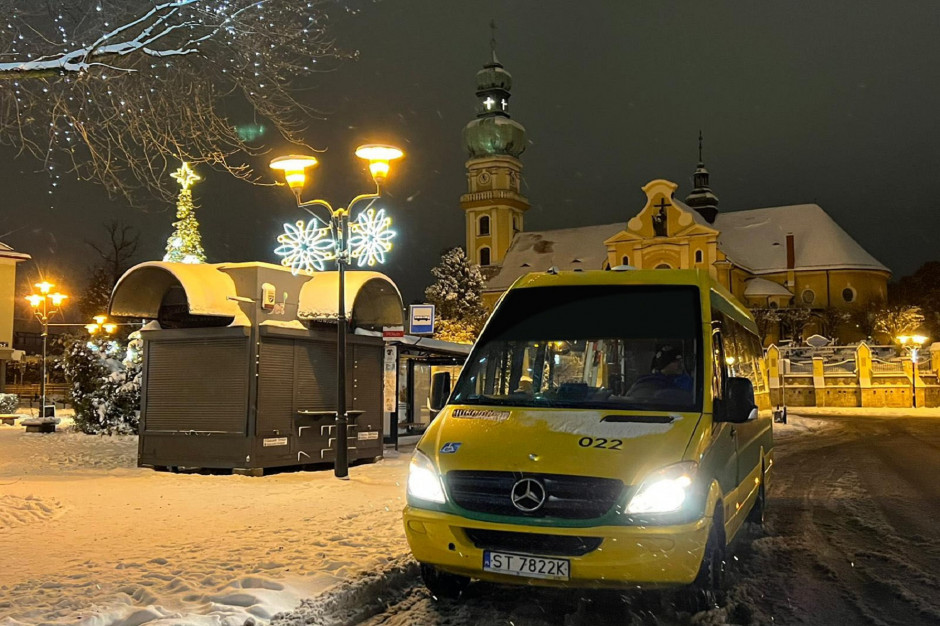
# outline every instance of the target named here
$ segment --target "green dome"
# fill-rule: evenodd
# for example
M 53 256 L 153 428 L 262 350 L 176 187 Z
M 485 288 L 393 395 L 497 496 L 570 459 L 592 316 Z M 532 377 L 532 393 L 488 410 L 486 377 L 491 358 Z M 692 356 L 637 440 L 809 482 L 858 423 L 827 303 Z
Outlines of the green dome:
M 526 135 L 525 128 L 517 122 L 505 116 L 498 116 L 481 117 L 471 121 L 465 127 L 463 133 L 464 144 L 471 158 L 475 158 L 499 155 L 507 155 L 515 157 L 519 157 L 526 148 Z
M 512 86 L 512 78 L 510 73 L 503 68 L 501 64 L 496 63 L 492 63 L 485 66 L 476 75 L 477 91 L 483 91 L 493 89 L 501 89 L 506 91 L 510 91 Z

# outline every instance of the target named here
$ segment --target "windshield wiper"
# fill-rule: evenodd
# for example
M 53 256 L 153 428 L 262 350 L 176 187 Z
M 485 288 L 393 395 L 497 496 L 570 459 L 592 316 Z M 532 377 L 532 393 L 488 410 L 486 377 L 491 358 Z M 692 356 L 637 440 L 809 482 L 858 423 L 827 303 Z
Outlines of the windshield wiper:
M 675 417 L 666 415 L 662 416 L 636 415 L 609 415 L 602 418 L 601 421 L 615 423 L 642 423 L 665 424 L 671 423 L 675 421 Z

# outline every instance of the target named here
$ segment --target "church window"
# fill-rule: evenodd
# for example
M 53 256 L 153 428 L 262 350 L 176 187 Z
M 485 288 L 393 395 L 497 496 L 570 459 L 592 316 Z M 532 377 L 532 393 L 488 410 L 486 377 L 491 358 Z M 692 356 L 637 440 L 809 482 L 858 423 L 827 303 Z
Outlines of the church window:
M 483 216 L 479 218 L 478 225 L 479 225 L 478 229 L 479 235 L 484 236 L 490 234 L 490 218 L 487 216 Z
M 622 260 L 622 265 L 624 265 L 626 266 L 630 264 L 629 261 L 629 256 L 627 255 L 623 255 Z
M 482 247 L 479 252 L 479 264 L 482 266 L 486 266 L 490 265 L 490 247 Z
M 815 292 L 811 289 L 805 289 L 801 295 L 803 303 L 810 305 L 814 303 L 815 299 Z
M 847 303 L 852 303 L 856 298 L 856 290 L 851 287 L 847 287 L 842 290 L 842 299 Z
M 513 228 L 514 234 L 520 232 L 521 230 L 520 221 L 521 221 L 519 217 L 514 215 L 513 220 Z
M 695 262 L 698 263 L 702 263 L 703 261 L 703 254 L 702 250 L 696 250 L 695 253 Z
M 666 263 L 661 263 L 654 268 L 657 269 L 672 269 L 670 265 Z

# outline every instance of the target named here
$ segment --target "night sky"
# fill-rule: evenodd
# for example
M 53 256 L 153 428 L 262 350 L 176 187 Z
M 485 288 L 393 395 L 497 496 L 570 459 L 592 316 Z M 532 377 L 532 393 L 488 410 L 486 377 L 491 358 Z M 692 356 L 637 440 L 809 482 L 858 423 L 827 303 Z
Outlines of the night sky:
M 461 129 L 475 114 L 474 74 L 489 58 L 490 20 L 495 18 L 498 57 L 514 78 L 509 112 L 528 129 L 523 188 L 531 203 L 525 229 L 534 230 L 626 221 L 643 207 L 642 186 L 654 177 L 679 182 L 678 198 L 689 193 L 700 128 L 705 136 L 705 160 L 723 211 L 816 202 L 898 278 L 939 257 L 935 244 L 940 228 L 940 5 L 934 0 L 883 2 L 852 0 L 757 2 L 752 0 L 632 2 L 387 0 L 352 3 L 358 14 L 337 13 L 334 33 L 340 46 L 360 50 L 360 59 L 321 75 L 303 98 L 328 113 L 325 121 L 312 120 L 307 137 L 313 145 L 327 149 L 307 191 L 341 205 L 370 186 L 370 178 L 351 151 L 371 139 L 398 143 L 407 153 L 392 172 L 386 202 L 400 235 L 385 270 L 400 286 L 406 303 L 420 298 L 442 249 L 464 243 L 464 219 L 458 203 L 466 188 Z M 34 281 L 39 271 L 75 295 L 94 256 L 85 240 L 102 240 L 104 223 L 116 217 L 142 231 L 139 261 L 161 259 L 176 209 L 171 204 L 132 209 L 94 184 L 66 181 L 53 189 L 39 162 L 3 150 L 0 239 L 37 261 L 18 266 L 24 279 Z M 272 251 L 283 223 L 303 217 L 286 190 L 253 186 L 201 168 L 205 180 L 193 189 L 209 261 L 277 261 Z

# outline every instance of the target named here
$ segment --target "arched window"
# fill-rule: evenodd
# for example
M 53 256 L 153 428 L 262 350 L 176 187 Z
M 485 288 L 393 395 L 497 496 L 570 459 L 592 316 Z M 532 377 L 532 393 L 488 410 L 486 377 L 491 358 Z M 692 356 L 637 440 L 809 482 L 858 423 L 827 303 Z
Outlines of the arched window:
M 696 250 L 695 253 L 695 262 L 698 263 L 702 263 L 703 261 L 703 251 L 701 250 Z
M 666 263 L 661 263 L 654 268 L 657 269 L 672 269 L 670 265 Z
M 842 296 L 843 300 L 847 303 L 853 302 L 856 298 L 856 290 L 851 287 L 847 287 L 842 290 Z
M 487 216 L 480 216 L 478 223 L 478 234 L 482 236 L 490 234 L 490 218 Z
M 623 255 L 621 264 L 626 266 L 630 265 L 629 260 L 629 256 L 627 255 Z
M 479 252 L 479 264 L 482 266 L 486 266 L 490 265 L 490 247 L 482 247 Z

